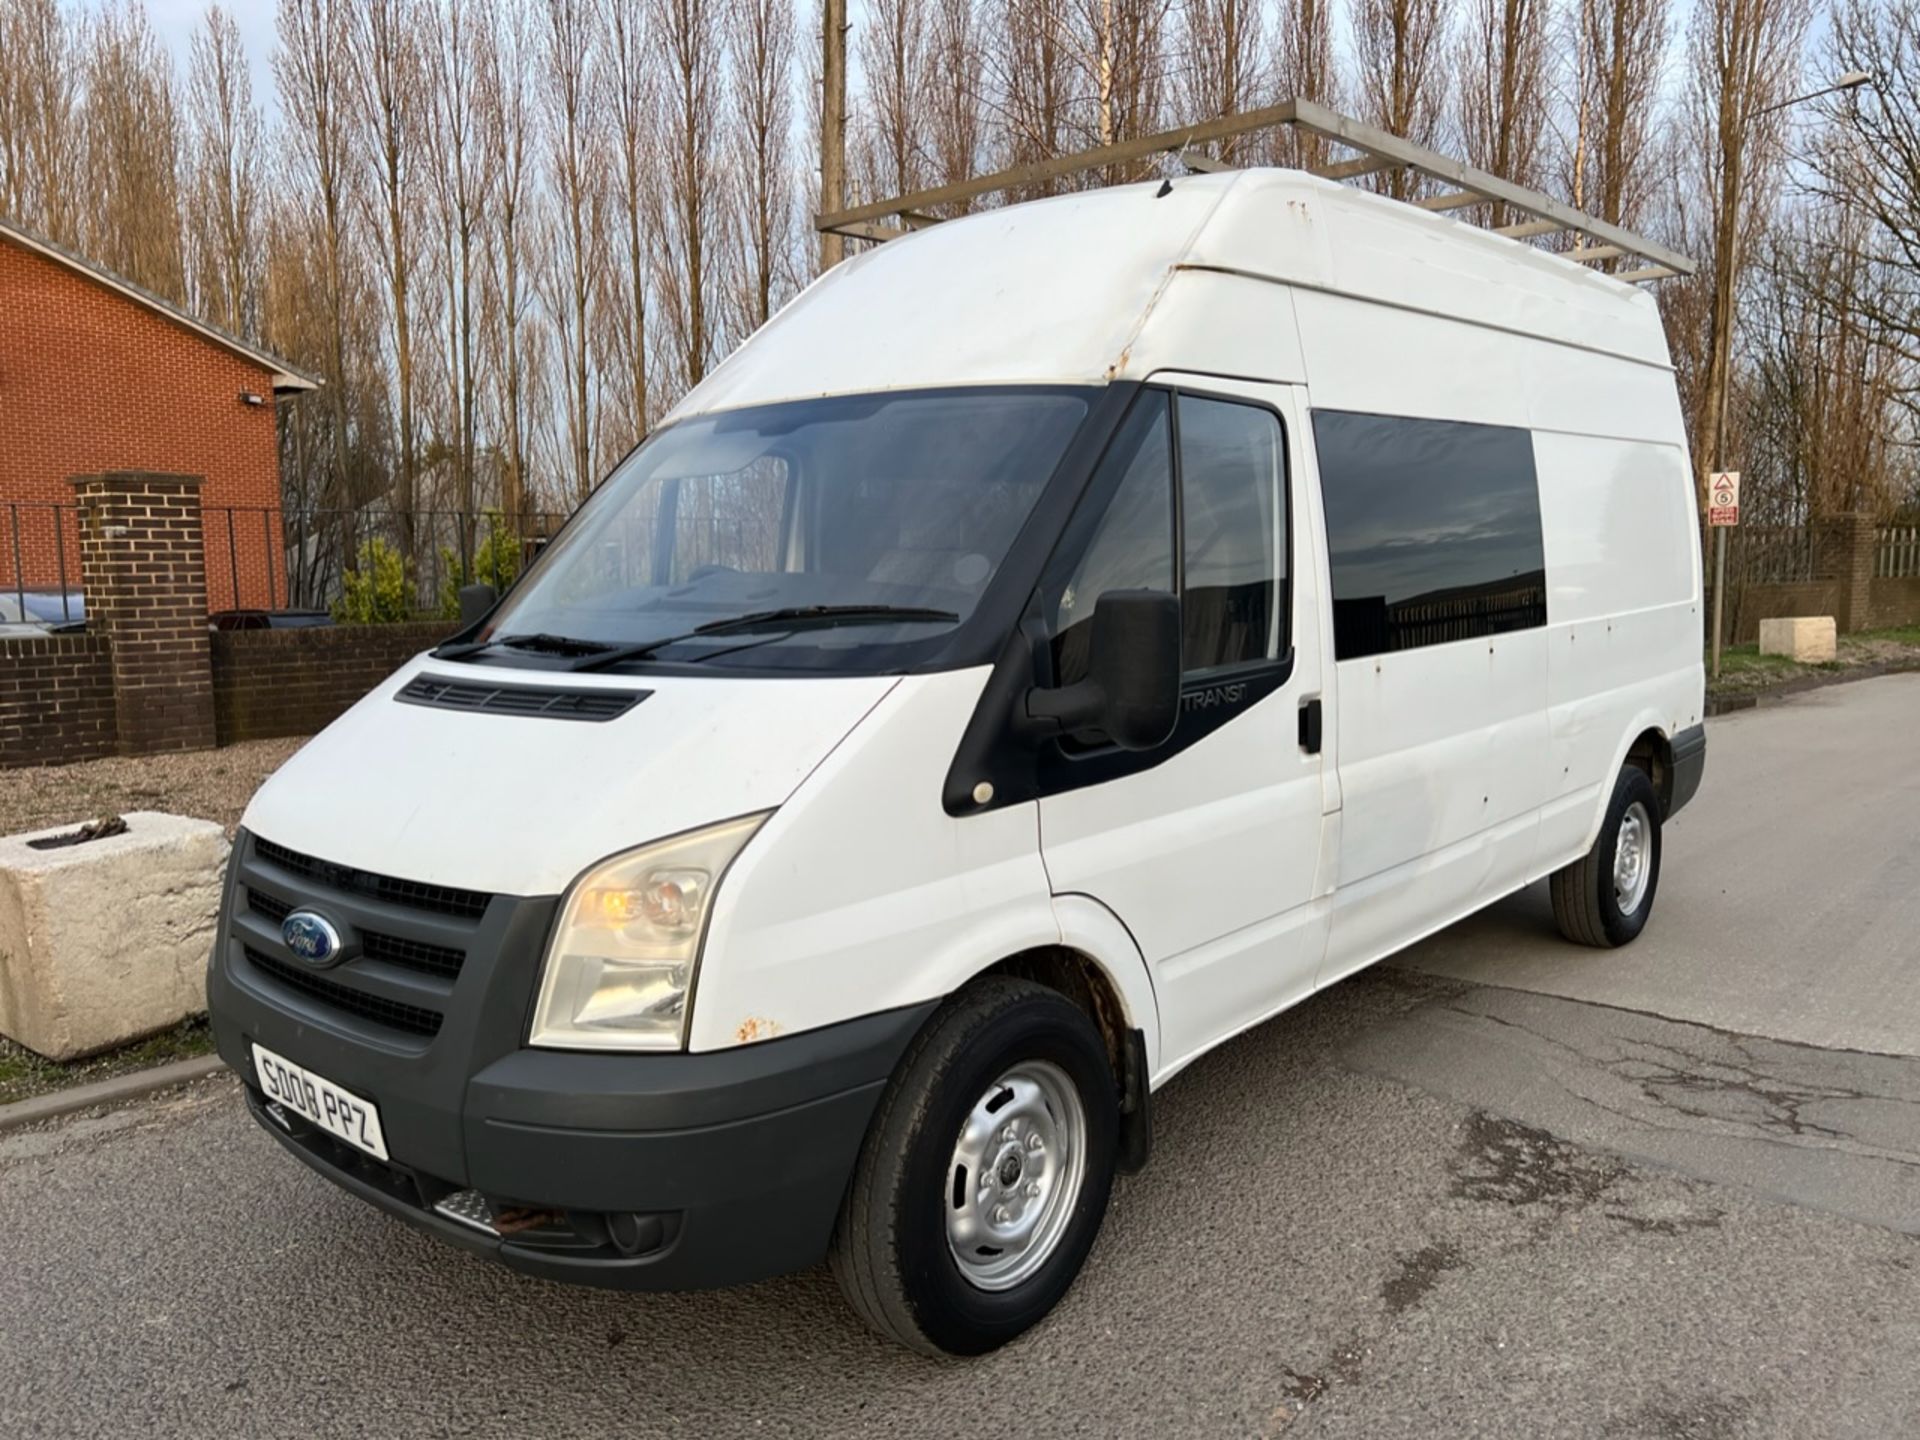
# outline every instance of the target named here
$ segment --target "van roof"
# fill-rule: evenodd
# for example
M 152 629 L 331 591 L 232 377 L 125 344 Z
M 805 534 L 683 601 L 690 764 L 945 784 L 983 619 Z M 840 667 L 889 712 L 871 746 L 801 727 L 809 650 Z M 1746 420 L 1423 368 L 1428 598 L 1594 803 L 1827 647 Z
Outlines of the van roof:
M 1090 383 L 1143 378 L 1159 369 L 1206 367 L 1161 343 L 1135 347 L 1157 306 L 1192 303 L 1186 287 L 1170 295 L 1170 281 L 1182 271 L 1209 272 L 1301 287 L 1565 344 L 1644 365 L 1669 367 L 1665 337 L 1653 296 L 1584 265 L 1456 220 L 1291 169 L 1249 169 L 1092 190 L 976 212 L 911 234 L 853 257 L 817 280 L 693 390 L 668 417 L 823 395 L 978 384 Z M 1178 326 L 1155 325 L 1155 337 L 1204 329 L 1209 317 L 1191 314 Z

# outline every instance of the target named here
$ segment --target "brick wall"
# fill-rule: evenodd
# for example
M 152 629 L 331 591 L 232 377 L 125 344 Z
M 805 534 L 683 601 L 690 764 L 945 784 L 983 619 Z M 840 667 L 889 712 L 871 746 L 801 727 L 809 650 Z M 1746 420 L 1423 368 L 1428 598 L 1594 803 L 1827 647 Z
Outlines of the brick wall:
M 74 477 L 71 483 L 81 514 L 80 547 L 88 599 L 88 627 L 110 641 L 118 747 L 122 753 L 136 754 L 205 748 L 214 744 L 213 710 L 208 685 L 208 627 L 198 477 L 115 471 L 104 475 Z
M 116 744 L 116 721 L 111 660 L 107 640 L 93 633 L 29 638 L 0 639 L 0 768 L 67 762 L 112 754 Z
M 1735 646 L 1757 643 L 1760 622 L 1764 619 L 1803 616 L 1835 616 L 1837 622 L 1841 607 L 1841 584 L 1837 581 L 1808 581 L 1788 583 L 1750 584 L 1737 590 L 1729 589 L 1729 603 L 1734 609 L 1727 622 L 1731 638 L 1726 642 Z
M 67 477 L 116 470 L 164 471 L 205 477 L 201 502 L 208 507 L 275 507 L 280 504 L 272 372 L 59 263 L 0 238 L 0 514 L 0 589 L 14 586 L 12 519 L 18 513 L 24 582 L 30 589 L 55 587 L 63 551 L 69 586 L 79 585 L 76 561 L 78 534 Z M 257 513 L 241 523 L 234 541 L 241 603 L 265 604 L 268 565 L 281 566 L 278 511 L 264 529 Z M 210 604 L 216 610 L 234 605 L 224 530 L 218 556 L 209 556 Z M 257 407 L 241 401 L 243 391 L 263 398 Z
M 1887 628 L 1920 625 L 1920 577 L 1901 578 L 1875 578 L 1869 584 L 1868 628 Z
M 316 733 L 415 654 L 438 643 L 459 627 L 453 622 L 432 621 L 406 624 L 286 630 L 221 632 L 212 636 L 213 695 L 218 739 L 223 744 L 242 740 Z

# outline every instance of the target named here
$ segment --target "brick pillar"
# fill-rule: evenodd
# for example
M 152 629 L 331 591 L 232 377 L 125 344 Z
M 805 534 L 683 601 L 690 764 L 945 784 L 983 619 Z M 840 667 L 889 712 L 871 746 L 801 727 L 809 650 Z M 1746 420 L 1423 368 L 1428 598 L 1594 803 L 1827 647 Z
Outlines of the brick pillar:
M 137 472 L 72 477 L 81 516 L 81 565 L 89 627 L 109 641 L 120 754 L 139 754 L 212 747 L 215 739 L 199 477 Z
M 1818 562 L 1821 577 L 1836 582 L 1836 627 L 1843 634 L 1869 627 L 1871 611 L 1871 587 L 1879 527 L 1871 514 L 1848 512 L 1829 517 L 1823 524 L 1819 539 Z

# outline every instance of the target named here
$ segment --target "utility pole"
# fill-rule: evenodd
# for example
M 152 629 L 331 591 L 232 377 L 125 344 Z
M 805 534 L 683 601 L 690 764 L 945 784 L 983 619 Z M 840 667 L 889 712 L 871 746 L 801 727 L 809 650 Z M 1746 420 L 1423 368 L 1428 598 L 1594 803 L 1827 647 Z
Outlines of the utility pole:
M 847 35 L 846 0 L 823 0 L 822 75 L 820 181 L 819 214 L 833 214 L 845 208 L 846 40 Z M 841 234 L 822 231 L 819 236 L 819 272 L 824 273 L 845 258 L 845 239 Z

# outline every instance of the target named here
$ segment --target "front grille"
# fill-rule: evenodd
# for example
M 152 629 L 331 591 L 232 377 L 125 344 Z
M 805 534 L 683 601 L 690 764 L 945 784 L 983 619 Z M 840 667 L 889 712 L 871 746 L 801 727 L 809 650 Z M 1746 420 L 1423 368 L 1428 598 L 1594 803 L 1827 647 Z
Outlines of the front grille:
M 567 689 L 521 685 L 501 685 L 444 680 L 421 675 L 396 692 L 396 701 L 429 707 L 520 716 L 602 722 L 619 717 L 649 695 L 649 691 L 625 691 L 601 689 Z
M 392 1000 L 339 984 L 296 964 L 273 957 L 250 946 L 244 946 L 244 953 L 249 963 L 284 986 L 363 1019 L 406 1033 L 430 1038 L 438 1033 L 444 1017 L 438 1012 Z
M 249 887 L 249 909 L 276 923 L 283 922 L 293 908 L 289 903 L 266 892 Z
M 362 932 L 360 936 L 362 954 L 366 957 L 449 979 L 457 978 L 464 962 L 464 952 L 448 947 L 371 932 Z
M 377 932 L 361 930 L 359 934 L 360 952 L 368 958 L 451 980 L 458 977 L 465 960 L 465 952 L 459 949 Z M 294 905 L 280 897 L 248 885 L 248 905 L 250 910 L 279 925 L 292 910 Z
M 368 896 L 394 905 L 475 919 L 483 916 L 492 897 L 482 893 L 388 877 L 313 858 L 255 836 L 254 853 L 262 860 L 324 887 Z

